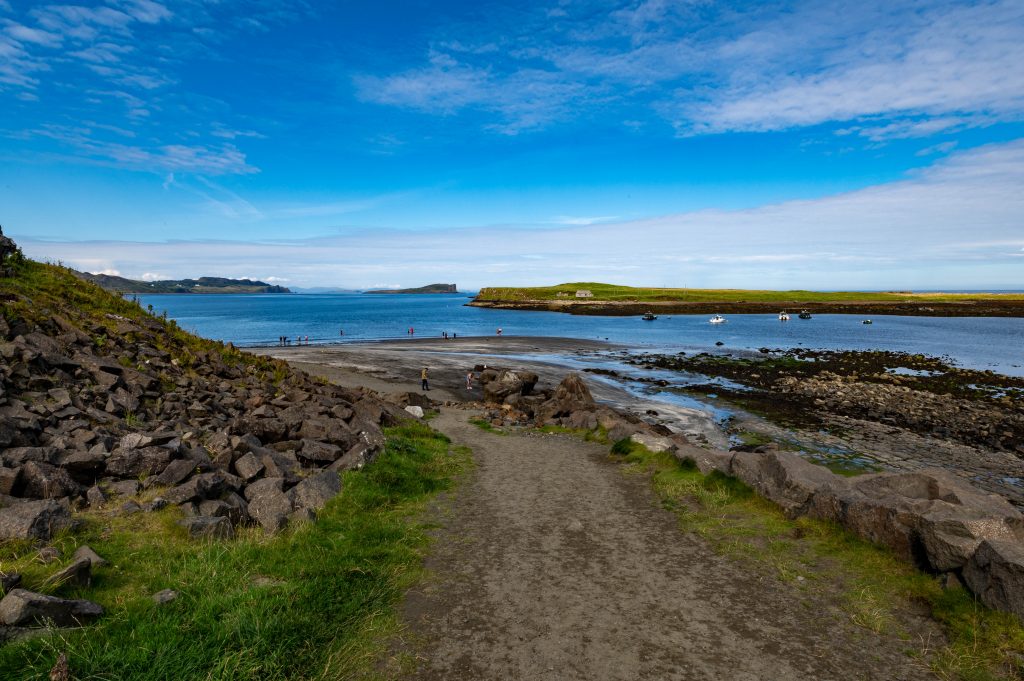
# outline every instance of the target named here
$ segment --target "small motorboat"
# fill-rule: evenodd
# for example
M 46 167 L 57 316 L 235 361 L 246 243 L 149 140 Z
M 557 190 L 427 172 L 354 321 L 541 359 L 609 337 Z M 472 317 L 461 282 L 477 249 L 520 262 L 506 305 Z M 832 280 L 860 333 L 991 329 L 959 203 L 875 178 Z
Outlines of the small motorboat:
M 785 311 L 781 311 L 778 316 L 779 321 L 789 321 L 790 319 L 790 315 Z
M 868 319 L 862 321 L 862 324 L 869 325 L 873 323 L 872 320 Z
M 647 313 L 643 315 L 642 320 L 648 321 L 652 321 L 657 319 L 658 317 L 651 312 L 647 312 Z
M 805 309 L 800 312 L 798 316 L 801 319 L 811 319 L 812 317 L 811 313 L 807 310 Z
M 709 323 L 713 324 L 717 324 L 726 323 L 728 320 L 719 314 L 717 314 L 709 319 Z

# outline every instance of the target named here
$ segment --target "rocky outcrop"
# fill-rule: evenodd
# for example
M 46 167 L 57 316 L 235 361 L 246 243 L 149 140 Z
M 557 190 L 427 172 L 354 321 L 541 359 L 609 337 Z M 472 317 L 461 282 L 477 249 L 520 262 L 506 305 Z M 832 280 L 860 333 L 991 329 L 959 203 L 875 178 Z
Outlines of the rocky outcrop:
M 233 533 L 223 528 L 255 521 L 241 495 L 247 486 L 265 478 L 281 478 L 284 494 L 330 466 L 334 478 L 338 471 L 360 467 L 371 461 L 383 445 L 382 427 L 413 416 L 363 390 L 351 390 L 319 382 L 276 361 L 248 356 L 224 346 L 197 351 L 174 342 L 166 323 L 141 314 L 134 318 L 109 314 L 101 321 L 67 312 L 35 325 L 24 322 L 0 327 L 0 450 L 0 494 L 14 498 L 0 504 L 0 538 L 48 538 L 54 531 L 70 525 L 70 508 L 81 506 L 104 508 L 147 487 L 167 487 L 162 496 L 167 503 L 185 505 L 216 501 L 232 508 L 202 517 L 227 519 L 206 521 L 193 518 L 186 525 L 191 536 L 225 538 Z M 323 504 L 302 505 L 313 512 Z
M 792 453 L 780 451 L 742 452 L 717 452 L 679 445 L 675 455 L 706 472 L 716 471 L 738 478 L 766 498 L 779 505 L 788 517 L 809 516 L 834 522 L 862 538 L 888 547 L 901 557 L 930 572 L 962 574 L 965 583 L 989 606 L 1024 616 L 1024 519 L 1024 515 L 999 495 L 984 494 L 956 476 L 942 469 L 926 469 L 911 473 L 879 473 L 845 479 Z
M 844 377 L 824 371 L 815 378 L 784 377 L 775 382 L 773 391 L 788 396 L 797 396 L 809 400 L 814 406 L 836 414 L 897 425 L 918 432 L 998 449 L 1014 451 L 1024 456 L 1024 413 L 1007 409 L 997 409 L 986 403 L 927 392 L 900 385 L 858 381 L 853 377 Z

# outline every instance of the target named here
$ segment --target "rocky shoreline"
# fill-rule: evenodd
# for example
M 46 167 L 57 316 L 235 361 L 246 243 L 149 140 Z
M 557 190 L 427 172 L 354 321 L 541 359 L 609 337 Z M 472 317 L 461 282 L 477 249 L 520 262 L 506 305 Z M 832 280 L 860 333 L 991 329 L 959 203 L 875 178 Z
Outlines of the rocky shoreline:
M 814 314 L 848 314 L 868 316 L 898 315 L 907 316 L 964 317 L 1024 317 L 1024 300 L 995 300 L 981 299 L 969 302 L 935 302 L 926 300 L 901 303 L 875 302 L 806 302 L 797 300 L 776 302 L 669 302 L 665 301 L 633 302 L 558 300 L 525 300 L 521 301 L 491 300 L 477 298 L 466 304 L 475 307 L 495 309 L 560 312 L 577 315 L 610 316 L 640 316 L 650 311 L 659 314 L 772 314 L 786 308 L 792 312 L 805 309 Z

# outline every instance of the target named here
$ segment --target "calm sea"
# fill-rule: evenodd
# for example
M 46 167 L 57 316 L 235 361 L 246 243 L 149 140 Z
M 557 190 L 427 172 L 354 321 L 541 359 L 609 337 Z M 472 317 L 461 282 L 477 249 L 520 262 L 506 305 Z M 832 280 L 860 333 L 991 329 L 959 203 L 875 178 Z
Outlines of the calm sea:
M 494 310 L 466 307 L 469 298 L 464 295 L 389 295 L 341 294 L 251 295 L 140 295 L 143 306 L 152 305 L 155 313 L 165 312 L 185 329 L 205 337 L 243 345 L 276 344 L 279 336 L 309 336 L 311 343 L 331 343 L 407 337 L 411 327 L 416 337 L 439 337 L 444 332 L 466 336 L 494 335 L 500 327 L 504 335 L 547 336 L 606 340 L 643 350 L 675 352 L 711 349 L 720 341 L 723 349 L 754 350 L 761 348 L 885 349 L 947 357 L 961 366 L 1024 376 L 1024 318 L 948 318 L 888 316 L 874 317 L 871 325 L 862 324 L 863 317 L 851 315 L 816 315 L 813 319 L 784 322 L 769 314 L 729 315 L 727 324 L 710 325 L 707 315 L 670 315 L 646 322 L 637 317 L 590 317 L 548 312 Z

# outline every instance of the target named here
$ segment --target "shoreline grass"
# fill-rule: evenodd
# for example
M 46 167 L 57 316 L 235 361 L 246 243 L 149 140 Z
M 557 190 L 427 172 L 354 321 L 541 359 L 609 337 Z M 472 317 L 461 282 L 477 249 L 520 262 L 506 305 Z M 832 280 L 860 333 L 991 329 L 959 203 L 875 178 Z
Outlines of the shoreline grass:
M 928 650 L 927 643 L 906 642 L 916 656 L 924 657 L 937 678 L 969 681 L 1024 680 L 1024 625 L 1013 615 L 984 608 L 963 587 L 944 589 L 937 579 L 897 559 L 889 550 L 866 542 L 833 524 L 808 518 L 788 520 L 775 505 L 759 496 L 740 481 L 718 473 L 705 476 L 693 466 L 683 464 L 668 453 L 654 453 L 627 439 L 613 444 L 610 455 L 624 463 L 629 473 L 650 475 L 654 490 L 664 507 L 677 515 L 681 529 L 703 537 L 717 552 L 737 560 L 768 566 L 780 580 L 796 584 L 801 589 L 835 593 L 838 584 L 841 607 L 855 624 L 873 631 L 909 636 L 901 629 L 899 611 L 924 606 L 944 630 L 949 643 Z
M 952 303 L 978 300 L 993 301 L 1024 301 L 1024 293 L 916 293 L 909 291 L 879 292 L 786 290 L 702 289 L 678 288 L 635 287 L 594 282 L 576 282 L 544 287 L 483 287 L 476 297 L 477 301 L 521 302 L 540 301 L 591 302 L 626 302 L 761 303 L 797 304 L 869 302 L 880 303 Z M 577 299 L 575 295 L 578 290 L 589 290 L 594 297 Z
M 87 543 L 112 564 L 96 570 L 92 588 L 60 590 L 59 595 L 98 601 L 108 612 L 94 624 L 82 630 L 59 630 L 43 638 L 0 646 L 0 678 L 11 681 L 44 678 L 59 654 L 65 651 L 74 679 L 317 679 L 372 678 L 387 652 L 388 639 L 401 627 L 395 609 L 407 589 L 419 579 L 428 538 L 420 516 L 431 497 L 452 487 L 454 481 L 470 464 L 468 453 L 420 423 L 388 429 L 386 450 L 367 469 L 343 474 L 343 491 L 322 510 L 316 523 L 307 523 L 269 538 L 256 528 L 243 529 L 234 541 L 211 543 L 190 541 L 177 523 L 178 509 L 116 517 L 85 513 L 83 530 L 59 537 L 55 542 L 66 559 L 78 544 Z M 0 547 L 0 566 L 23 572 L 26 588 L 35 589 L 54 568 L 37 564 L 27 544 Z M 165 587 L 180 591 L 178 599 L 159 607 L 149 597 Z

